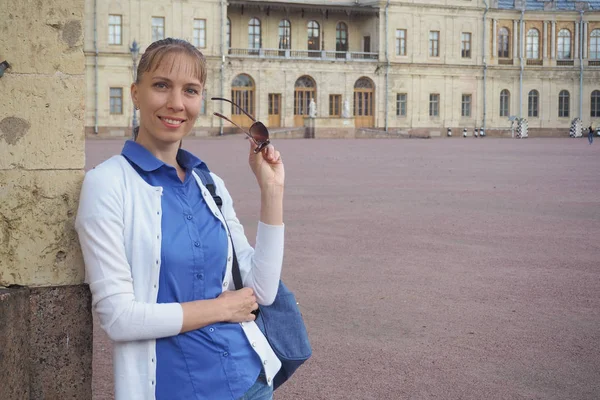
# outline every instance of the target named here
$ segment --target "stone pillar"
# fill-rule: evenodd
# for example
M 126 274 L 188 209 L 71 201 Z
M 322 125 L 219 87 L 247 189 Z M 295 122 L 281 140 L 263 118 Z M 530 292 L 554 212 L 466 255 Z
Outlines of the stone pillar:
M 583 49 L 582 47 L 583 54 L 582 58 L 587 60 L 588 54 L 588 22 L 584 22 L 583 31 Z
M 545 64 L 548 57 L 548 25 L 547 21 L 543 21 L 543 50 L 543 54 L 542 56 Z
M 492 39 L 492 54 L 491 58 L 497 58 L 497 20 L 493 18 Z
M 552 20 L 551 25 L 551 37 L 550 41 L 551 47 L 551 59 L 554 60 L 556 59 L 556 22 Z
M 89 289 L 83 283 L 83 263 L 73 225 L 84 168 L 84 98 L 85 84 L 83 42 L 84 0 L 49 0 L 36 3 L 18 0 L 1 0 L 0 6 L 0 47 L 0 61 L 7 60 L 11 66 L 0 80 L 0 157 L 0 399 L 91 399 L 92 325 Z
M 579 59 L 579 32 L 580 34 L 579 29 L 580 25 L 577 21 L 575 24 L 574 48 L 573 57 L 574 61 L 575 60 Z
M 518 57 L 518 37 L 519 39 L 518 30 L 518 22 L 517 20 L 513 20 L 513 30 L 512 34 L 513 42 L 513 59 L 517 59 Z

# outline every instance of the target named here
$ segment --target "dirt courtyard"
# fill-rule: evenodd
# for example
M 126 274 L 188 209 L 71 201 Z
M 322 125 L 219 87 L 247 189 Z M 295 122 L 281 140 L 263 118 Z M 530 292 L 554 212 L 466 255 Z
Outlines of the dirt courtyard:
M 278 140 L 274 143 L 283 154 L 286 170 L 285 212 L 286 242 L 283 281 L 296 293 L 313 345 L 313 357 L 275 395 L 276 400 L 348 399 L 359 400 L 448 399 L 499 400 L 518 399 L 595 400 L 600 398 L 600 140 L 589 146 L 586 139 L 547 139 L 444 138 L 438 139 L 358 140 Z M 247 163 L 247 142 L 240 137 L 185 140 L 184 147 L 195 153 L 225 180 L 250 241 L 254 242 L 259 209 L 259 191 Z M 112 400 L 111 345 L 104 334 L 96 328 L 94 344 L 94 400 Z M 87 140 L 87 169 L 121 150 L 123 140 Z

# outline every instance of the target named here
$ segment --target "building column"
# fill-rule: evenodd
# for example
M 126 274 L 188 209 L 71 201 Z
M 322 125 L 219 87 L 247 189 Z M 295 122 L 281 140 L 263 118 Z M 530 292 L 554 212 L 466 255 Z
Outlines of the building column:
M 0 329 L 0 399 L 91 399 L 93 321 L 91 314 L 91 298 L 88 286 L 83 284 L 84 276 L 83 260 L 74 226 L 74 220 L 84 173 L 85 149 L 84 125 L 85 111 L 84 0 L 45 1 L 43 7 L 19 0 L 2 0 L 2 10 L 11 10 L 12 18 L 0 18 L 0 32 L 12 32 L 0 36 L 1 60 L 6 59 L 12 66 L 0 80 L 0 93 L 9 94 L 0 97 L 0 200 Z M 28 47 L 14 38 L 27 38 Z
M 497 20 L 493 18 L 492 23 L 493 27 L 492 32 L 492 51 L 491 58 L 497 58 Z
M 520 57 L 525 58 L 526 58 L 526 30 L 527 30 L 525 25 L 526 21 L 524 20 L 520 26 L 521 31 L 519 36 L 520 38 Z
M 551 47 L 551 59 L 554 60 L 556 59 L 556 22 L 552 20 L 551 25 L 551 37 L 550 41 Z
M 518 54 L 518 48 L 517 43 L 518 45 L 518 41 L 517 39 L 519 38 L 518 33 L 518 20 L 513 20 L 513 30 L 512 34 L 513 42 L 513 59 L 517 59 L 519 57 Z
M 577 22 L 575 24 L 575 32 L 574 39 L 575 41 L 574 46 L 573 59 L 575 60 L 579 59 L 579 30 L 580 24 L 581 23 Z
M 543 21 L 543 26 L 543 51 L 542 59 L 547 60 L 548 56 L 548 32 L 547 34 L 548 29 L 548 25 L 547 21 Z M 546 63 L 544 60 L 544 64 Z
M 583 50 L 582 48 L 583 54 L 583 59 L 587 59 L 588 57 L 588 22 L 584 22 L 583 29 Z

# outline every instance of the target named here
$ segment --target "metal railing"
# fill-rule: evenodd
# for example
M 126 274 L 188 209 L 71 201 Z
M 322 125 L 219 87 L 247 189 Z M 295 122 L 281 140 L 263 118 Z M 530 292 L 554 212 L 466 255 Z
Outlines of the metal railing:
M 499 60 L 498 58 L 498 64 L 501 65 L 513 65 L 513 59 L 504 59 L 500 58 Z
M 229 55 L 234 56 L 253 58 L 286 59 L 292 59 L 296 60 L 300 59 L 311 60 L 318 59 L 322 60 L 353 61 L 377 61 L 379 58 L 379 53 L 373 52 L 355 52 L 320 50 L 302 50 L 280 49 L 268 49 L 262 48 L 258 49 L 236 48 L 229 48 Z
M 574 64 L 574 60 L 557 60 L 556 63 L 557 66 L 573 66 Z
M 543 60 L 539 59 L 527 59 L 526 61 L 526 65 L 531 66 L 542 66 L 543 64 Z
M 589 60 L 588 62 L 588 66 L 600 67 L 600 60 Z

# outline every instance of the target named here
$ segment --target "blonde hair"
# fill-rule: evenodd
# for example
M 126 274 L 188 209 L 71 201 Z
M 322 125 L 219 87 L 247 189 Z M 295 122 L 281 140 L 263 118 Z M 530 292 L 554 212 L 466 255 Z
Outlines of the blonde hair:
M 139 84 L 143 76 L 147 72 L 153 72 L 159 67 L 166 56 L 175 53 L 186 54 L 196 61 L 193 65 L 193 74 L 197 76 L 202 86 L 206 83 L 207 71 L 206 60 L 203 54 L 195 47 L 190 43 L 182 39 L 166 38 L 152 43 L 145 51 L 142 55 L 137 68 L 137 72 L 135 84 Z M 139 126 L 134 129 L 134 140 L 136 139 L 139 131 Z

